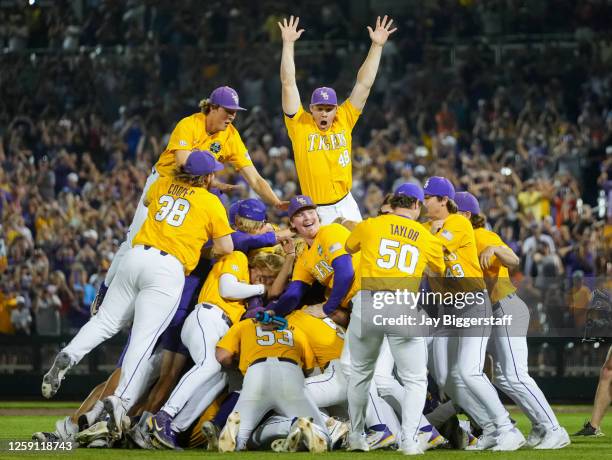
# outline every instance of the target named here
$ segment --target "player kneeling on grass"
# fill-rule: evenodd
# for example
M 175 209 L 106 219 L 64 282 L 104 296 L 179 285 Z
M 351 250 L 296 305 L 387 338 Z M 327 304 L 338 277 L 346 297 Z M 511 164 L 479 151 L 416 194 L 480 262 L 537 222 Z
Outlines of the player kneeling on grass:
M 235 358 L 239 359 L 239 369 L 244 375 L 243 387 L 233 413 L 229 417 L 219 439 L 219 451 L 224 452 L 244 450 L 250 436 L 267 412 L 273 410 L 279 414 L 289 417 L 298 417 L 298 425 L 310 452 L 322 452 L 328 450 L 329 438 L 326 427 L 315 404 L 306 396 L 303 369 L 313 369 L 316 363 L 313 353 L 303 332 L 292 327 L 280 328 L 271 324 L 263 324 L 254 319 L 246 319 L 233 326 L 217 344 L 216 355 L 218 362 L 225 367 L 232 367 Z
M 231 253 L 233 249 L 226 212 L 218 198 L 208 191 L 215 172 L 223 167 L 208 152 L 196 151 L 191 154 L 186 163 L 173 176 L 160 178 L 151 185 L 145 199 L 148 214 L 144 224 L 134 238 L 134 247 L 128 251 L 129 255 L 121 265 L 114 281 L 111 285 L 99 310 L 79 332 L 75 338 L 58 354 L 51 369 L 43 378 L 42 393 L 47 399 L 56 393 L 65 374 L 69 368 L 79 362 L 85 354 L 132 322 L 131 339 L 124 358 L 120 380 L 114 394 L 104 400 L 104 408 L 110 414 L 109 431 L 114 439 L 119 439 L 123 431 L 123 418 L 145 390 L 147 362 L 153 352 L 155 344 L 175 313 L 180 299 L 185 277 L 196 265 L 203 245 L 212 238 L 215 252 L 220 255 Z

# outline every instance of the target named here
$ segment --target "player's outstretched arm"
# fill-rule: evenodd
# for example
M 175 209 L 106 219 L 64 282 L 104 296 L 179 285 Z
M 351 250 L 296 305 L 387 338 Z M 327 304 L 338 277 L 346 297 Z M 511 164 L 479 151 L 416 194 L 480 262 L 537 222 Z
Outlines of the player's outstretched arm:
M 288 208 L 289 202 L 280 200 L 276 195 L 269 184 L 259 173 L 254 166 L 246 166 L 239 170 L 240 173 L 254 191 L 266 202 L 274 206 L 278 209 L 285 210 Z
M 234 247 L 233 242 L 230 234 L 217 238 L 213 238 L 213 257 L 219 257 L 233 253 Z
M 384 18 L 377 17 L 375 29 L 374 30 L 369 26 L 367 27 L 372 43 L 368 54 L 357 75 L 357 80 L 349 98 L 352 105 L 361 112 L 364 107 L 371 88 L 373 86 L 379 65 L 382 53 L 382 49 L 391 34 L 395 32 L 398 28 L 391 28 L 393 20 L 385 15 Z
M 278 23 L 281 32 L 283 44 L 280 71 L 280 76 L 282 87 L 282 106 L 285 114 L 291 116 L 297 113 L 301 103 L 295 75 L 296 74 L 294 58 L 294 44 L 300 37 L 305 29 L 298 29 L 299 17 L 290 16 L 289 21 L 285 17 L 283 21 Z

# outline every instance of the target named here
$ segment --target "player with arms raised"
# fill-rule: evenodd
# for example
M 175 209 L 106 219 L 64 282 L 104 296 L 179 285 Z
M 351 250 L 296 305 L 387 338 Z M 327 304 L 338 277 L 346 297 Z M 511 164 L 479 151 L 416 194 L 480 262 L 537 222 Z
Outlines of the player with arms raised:
M 368 30 L 372 43 L 368 54 L 357 75 L 357 81 L 348 99 L 339 106 L 335 92 L 332 88 L 322 87 L 313 90 L 310 105 L 311 113 L 305 112 L 302 106 L 295 76 L 294 44 L 305 30 L 298 30 L 299 18 L 292 16 L 278 23 L 281 30 L 283 43 L 281 63 L 282 105 L 285 116 L 285 123 L 292 143 L 299 182 L 302 193 L 311 197 L 316 205 L 323 226 L 340 217 L 355 221 L 361 221 L 360 209 L 351 194 L 352 180 L 352 162 L 351 155 L 352 131 L 364 107 L 378 69 L 384 45 L 396 28 L 391 28 L 393 21 L 385 16 L 382 20 L 378 16 L 374 30 L 368 26 Z

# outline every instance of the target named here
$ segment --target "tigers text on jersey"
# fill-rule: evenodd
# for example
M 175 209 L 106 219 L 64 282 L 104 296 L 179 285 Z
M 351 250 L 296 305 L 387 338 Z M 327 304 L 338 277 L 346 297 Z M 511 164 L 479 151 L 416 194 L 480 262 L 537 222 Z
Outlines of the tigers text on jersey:
M 133 240 L 133 245 L 149 245 L 174 256 L 183 264 L 186 274 L 190 273 L 198 263 L 202 247 L 209 239 L 222 237 L 233 232 L 229 225 L 226 211 L 219 199 L 202 187 L 193 187 L 187 184 L 177 181 L 172 177 L 160 177 L 149 188 L 145 201 L 148 205 L 147 218 Z
M 222 297 L 219 292 L 219 281 L 222 275 L 226 273 L 235 276 L 239 282 L 250 284 L 250 276 L 247 256 L 243 253 L 239 251 L 235 251 L 222 257 L 214 264 L 200 292 L 198 299 L 198 303 L 209 303 L 217 306 L 225 312 L 234 324 L 238 323 L 246 308 L 246 299 L 229 300 Z
M 424 271 L 427 265 L 433 272 L 442 275 L 445 270 L 443 248 L 442 244 L 423 225 L 416 221 L 408 218 L 392 214 L 388 214 L 365 220 L 357 225 L 345 243 L 348 249 L 361 251 L 360 269 L 356 276 L 361 278 L 361 288 L 368 290 L 381 290 L 410 289 L 417 292 Z
M 269 330 L 253 319 L 246 319 L 232 326 L 223 338 L 217 343 L 217 347 L 223 348 L 234 354 L 239 354 L 239 367 L 243 374 L 246 374 L 248 367 L 255 361 L 261 358 L 273 357 L 290 359 L 294 361 L 304 369 L 313 369 L 316 365 L 316 361 L 306 335 L 299 329 L 290 326 L 283 330 Z
M 495 255 L 492 257 L 491 264 L 488 269 L 483 269 L 485 282 L 487 286 L 492 303 L 496 303 L 505 297 L 515 292 L 516 288 L 511 282 L 508 270 Z M 479 228 L 474 230 L 478 254 L 479 256 L 488 246 L 501 246 L 508 247 L 496 233 L 483 228 Z
M 295 263 L 292 280 L 295 281 L 301 281 L 310 285 L 315 281 L 330 289 L 333 287 L 334 271 L 332 264 L 333 260 L 342 255 L 347 254 L 344 245 L 350 233 L 347 228 L 339 224 L 331 224 L 329 225 L 321 226 L 311 246 L 303 251 L 298 257 Z M 358 284 L 354 281 L 346 296 L 342 299 L 341 306 L 345 307 L 355 294 L 358 289 Z M 359 264 L 360 254 L 352 255 L 353 267 L 356 274 L 359 269 Z
M 339 359 L 341 354 L 344 343 L 344 330 L 329 318 L 317 318 L 301 310 L 296 310 L 287 316 L 288 324 L 293 327 L 299 329 L 306 334 L 310 346 L 314 354 L 318 366 L 322 369 L 332 360 Z
M 311 197 L 315 204 L 330 204 L 338 201 L 350 192 L 352 185 L 352 131 L 361 113 L 347 99 L 342 105 L 338 106 L 335 118 L 330 128 L 322 132 L 317 126 L 311 114 L 307 112 L 300 106 L 296 114 L 291 117 L 285 115 L 285 123 L 293 148 L 297 173 L 302 193 Z
M 453 213 L 446 218 L 442 227 L 435 235 L 444 247 L 444 257 L 446 268 L 445 274 L 446 278 L 455 279 L 457 283 L 449 283 L 448 279 L 441 282 L 441 286 L 435 282 L 430 283 L 433 289 L 439 291 L 475 292 L 485 290 L 482 270 L 479 262 L 473 228 L 469 220 L 461 215 Z M 431 229 L 431 224 L 426 222 L 425 227 Z
M 208 135 L 206 131 L 206 115 L 202 113 L 195 113 L 190 116 L 181 119 L 173 130 L 166 148 L 156 163 L 155 168 L 161 176 L 170 176 L 175 168 L 174 150 L 207 150 L 219 161 L 223 163 L 230 162 L 236 170 L 253 165 L 247 150 L 236 128 L 230 124 L 227 128 L 212 135 Z

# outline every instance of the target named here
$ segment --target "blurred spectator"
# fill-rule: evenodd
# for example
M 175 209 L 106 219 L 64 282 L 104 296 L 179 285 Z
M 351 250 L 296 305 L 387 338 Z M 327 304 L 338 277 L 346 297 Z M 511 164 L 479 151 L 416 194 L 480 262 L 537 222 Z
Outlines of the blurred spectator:
M 25 298 L 22 296 L 17 296 L 15 300 L 16 306 L 11 313 L 11 321 L 16 335 L 30 335 L 31 331 L 31 327 L 32 317 L 29 309 L 26 305 Z
M 579 331 L 583 331 L 586 323 L 586 315 L 591 296 L 591 290 L 583 284 L 584 277 L 584 273 L 578 270 L 573 273 L 572 277 L 573 283 L 569 295 L 568 303 L 573 321 L 573 326 Z

